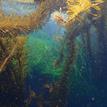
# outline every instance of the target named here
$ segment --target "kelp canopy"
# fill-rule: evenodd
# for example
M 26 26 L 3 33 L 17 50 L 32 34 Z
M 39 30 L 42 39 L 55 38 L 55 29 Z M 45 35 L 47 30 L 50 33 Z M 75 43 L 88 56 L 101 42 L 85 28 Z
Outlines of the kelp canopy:
M 15 37 L 15 34 L 26 33 L 32 30 L 32 28 L 37 28 L 42 24 L 43 20 L 43 18 L 47 18 L 46 17 L 44 17 L 48 15 L 48 11 L 50 10 L 46 9 L 49 7 L 45 7 L 46 3 L 47 2 L 42 2 L 44 3 L 41 3 L 39 7 L 36 11 L 36 12 L 33 13 L 29 16 L 12 16 L 14 15 L 10 16 L 6 16 L 2 15 L 2 17 L 0 19 L 0 26 L 1 36 L 4 36 L 5 34 L 14 35 Z
M 19 16 L 13 15 L 7 16 L 1 12 L 0 23 L 0 36 L 3 37 L 9 36 L 13 37 L 14 40 L 15 38 L 15 36 L 23 34 L 25 35 L 30 32 L 34 29 L 38 29 L 42 24 L 44 24 L 49 16 L 49 15 L 52 11 L 51 7 L 52 8 L 55 7 L 53 6 L 57 4 L 58 7 L 60 3 L 59 1 L 54 1 L 54 4 L 53 1 L 51 1 L 45 0 L 47 1 L 42 1 L 38 7 L 35 11 L 36 12 L 31 13 L 30 15 L 24 16 Z M 3 70 L 5 65 L 11 57 L 12 56 L 11 53 L 13 54 L 15 50 L 14 48 L 16 47 L 13 47 L 12 51 L 4 61 L 3 64 L 0 65 L 1 66 L 0 70 L 1 69 L 0 71 L 2 71 L 2 68 Z M 1 41 L 1 45 L 3 49 L 3 45 Z M 2 38 L 0 38 L 1 40 L 2 42 Z
M 47 0 L 46 1 L 42 1 L 38 7 L 35 11 L 35 12 L 32 13 L 28 15 L 24 16 L 19 16 L 13 15 L 7 16 L 2 13 L 1 12 L 0 21 L 0 32 L 1 36 L 7 35 L 8 34 L 12 36 L 13 34 L 15 37 L 15 33 L 17 36 L 17 34 L 24 33 L 24 34 L 29 32 L 33 30 L 31 29 L 38 29 L 46 20 L 52 10 L 52 9 L 54 6 L 55 5 L 59 5 L 60 3 L 60 1 L 55 1 L 57 0 L 53 1 L 55 2 Z

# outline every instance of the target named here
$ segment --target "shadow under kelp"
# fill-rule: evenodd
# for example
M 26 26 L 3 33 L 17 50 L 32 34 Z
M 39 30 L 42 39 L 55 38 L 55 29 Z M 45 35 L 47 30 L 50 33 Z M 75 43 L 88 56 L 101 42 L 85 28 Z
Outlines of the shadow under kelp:
M 8 68 L 11 68 L 9 67 L 11 66 L 7 67 L 7 69 L 7 71 L 3 72 L 0 76 L 0 106 L 3 107 L 19 107 L 17 106 L 23 107 L 24 103 L 23 100 L 24 102 L 24 98 L 23 89 L 15 83 L 15 81 L 10 77 L 14 76 L 11 74 L 11 69 L 9 69 Z
M 24 87 L 25 86 L 24 94 L 25 92 L 25 98 L 24 103 L 25 101 L 25 107 L 35 107 L 35 106 L 39 107 L 40 103 L 43 107 L 48 107 L 48 106 L 50 107 L 51 104 L 49 103 L 51 103 L 50 98 L 51 93 L 53 90 L 53 86 L 58 79 L 60 77 L 53 76 L 52 74 L 42 73 L 41 69 L 38 68 L 38 69 L 34 67 L 30 73 L 30 75 L 29 73 L 26 79 Z
M 0 59 L 1 59 L 0 66 L 0 71 L 1 69 L 0 74 L 0 106 L 5 107 L 10 107 L 8 106 L 14 107 L 21 106 L 25 103 L 23 103 L 24 98 L 23 89 L 23 85 L 26 73 L 25 70 L 26 72 L 25 62 L 26 64 L 25 56 L 25 52 L 23 48 L 23 44 L 25 43 L 26 39 L 26 37 L 19 37 L 12 39 L 14 38 L 8 37 L 1 38 L 3 37 L 0 38 L 1 42 L 2 46 L 3 46 L 0 51 L 1 54 Z M 17 48 L 16 46 L 17 44 Z M 15 49 L 14 47 L 15 45 Z M 17 50 L 18 48 L 18 52 Z

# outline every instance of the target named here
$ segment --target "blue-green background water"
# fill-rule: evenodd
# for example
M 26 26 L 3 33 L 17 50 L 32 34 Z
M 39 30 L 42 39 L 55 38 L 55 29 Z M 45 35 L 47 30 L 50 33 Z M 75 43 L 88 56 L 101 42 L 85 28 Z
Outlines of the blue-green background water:
M 77 57 L 74 66 L 74 72 L 72 72 L 69 76 L 69 81 L 66 100 L 66 104 L 65 107 L 107 107 L 107 87 L 106 83 L 107 79 L 107 63 L 106 65 L 107 57 L 107 46 L 105 50 L 104 45 L 101 45 L 102 49 L 101 49 L 97 46 L 100 44 L 97 37 L 97 32 L 94 26 L 91 26 L 91 30 L 90 31 L 92 36 L 91 37 L 91 45 L 93 56 L 90 56 L 90 52 L 89 51 L 84 45 L 82 34 L 77 37 L 75 41 L 76 42 L 77 50 Z M 27 48 L 28 75 L 27 75 L 25 83 L 25 91 L 24 89 L 25 96 L 25 100 L 29 93 L 29 87 L 38 94 L 43 94 L 46 101 L 48 102 L 48 96 L 49 94 L 47 90 L 44 86 L 46 85 L 44 84 L 51 84 L 58 80 L 58 79 L 62 73 L 62 67 L 56 69 L 53 65 L 55 60 L 59 57 L 59 53 L 62 45 L 61 43 L 62 41 L 61 40 L 57 40 L 56 37 L 60 37 L 63 38 L 63 37 L 66 33 L 65 29 L 60 27 L 53 20 L 49 19 L 49 20 L 46 25 L 45 25 L 40 29 L 38 31 L 34 31 L 27 35 L 28 37 L 27 41 L 25 45 L 25 48 Z M 34 11 L 35 7 L 35 5 L 27 5 L 27 9 L 25 5 L 26 4 L 15 4 L 17 3 L 10 4 L 4 1 L 3 8 L 4 11 L 9 14 L 14 13 L 20 15 L 27 14 Z M 14 101 L 12 96 L 8 94 L 8 99 L 7 102 L 10 103 Z M 30 106 L 32 107 L 36 107 L 36 102 L 34 101 L 33 100 Z M 100 57 L 100 58 L 99 58 L 98 53 L 102 53 Z M 99 66 L 95 63 L 99 61 Z M 2 97 L 2 100 L 4 100 L 3 98 L 7 98 L 6 97 Z M 101 57 L 102 59 L 101 61 L 100 59 Z M 20 106 L 21 107 L 21 104 L 19 104 Z M 97 65 L 95 66 L 92 65 Z

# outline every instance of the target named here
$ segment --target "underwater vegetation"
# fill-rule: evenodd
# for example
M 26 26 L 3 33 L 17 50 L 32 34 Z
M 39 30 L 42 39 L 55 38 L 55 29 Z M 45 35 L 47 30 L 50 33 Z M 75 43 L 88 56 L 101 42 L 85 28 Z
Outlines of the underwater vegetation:
M 0 0 L 0 107 L 107 107 L 107 88 L 106 84 L 107 78 L 107 63 L 106 65 L 107 57 L 107 0 L 39 0 L 8 0 L 6 1 Z M 11 12 L 7 14 L 3 7 L 5 2 L 11 7 L 13 2 L 16 3 L 13 5 L 23 5 L 30 6 L 33 4 L 31 11 L 25 14 L 13 13 Z M 17 9 L 14 11 L 19 11 L 17 6 Z

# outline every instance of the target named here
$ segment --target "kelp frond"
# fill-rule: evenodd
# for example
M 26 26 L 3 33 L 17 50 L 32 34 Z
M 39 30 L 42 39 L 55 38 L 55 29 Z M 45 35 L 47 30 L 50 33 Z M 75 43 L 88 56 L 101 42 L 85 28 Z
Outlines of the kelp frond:
M 31 31 L 33 29 L 37 29 L 46 21 L 47 17 L 50 12 L 52 7 L 54 6 L 52 5 L 57 3 L 57 0 L 54 1 L 54 2 L 47 0 L 44 1 L 42 1 L 36 10 L 32 13 L 28 15 L 23 16 L 19 16 L 13 15 L 9 16 L 1 15 L 0 20 L 0 36 L 9 35 L 13 36 L 17 36 L 17 34 L 23 33 L 27 33 Z
M 78 16 L 79 15 L 84 12 L 86 13 L 90 13 L 91 12 L 91 8 L 94 8 L 96 10 L 100 10 L 99 4 L 103 3 L 103 1 L 101 0 L 96 0 L 92 2 L 91 0 L 67 0 L 66 4 L 67 2 L 67 8 L 68 8 L 67 12 L 69 16 L 68 21 L 69 22 L 73 21 L 74 19 L 75 21 Z
M 25 33 L 30 31 L 34 28 L 36 28 L 40 26 L 45 18 L 44 15 L 45 17 L 48 11 L 46 7 L 43 6 L 47 3 L 46 2 L 42 2 L 44 3 L 41 3 L 37 10 L 35 12 L 28 16 L 14 16 L 16 15 L 8 16 L 2 16 L 0 19 L 0 32 L 3 36 L 4 35 L 8 33 L 10 34 L 10 33 L 14 35 L 14 32 L 19 33 L 17 34 L 21 33 Z
M 19 51 L 21 47 L 23 47 L 24 44 L 27 38 L 23 36 L 19 36 L 21 37 L 16 37 L 15 43 L 7 50 L 9 52 L 5 52 L 9 54 L 5 56 L 2 60 L 3 61 L 0 61 L 1 62 L 0 65 L 0 73 L 3 72 L 6 67 L 12 58 L 17 52 L 17 49 Z M 3 38 L 3 40 L 4 40 L 4 39 Z
M 10 59 L 13 55 L 16 49 L 16 46 L 18 45 L 15 44 L 12 49 L 9 55 L 4 59 L 2 64 L 0 64 L 0 74 L 2 72 L 9 61 Z

